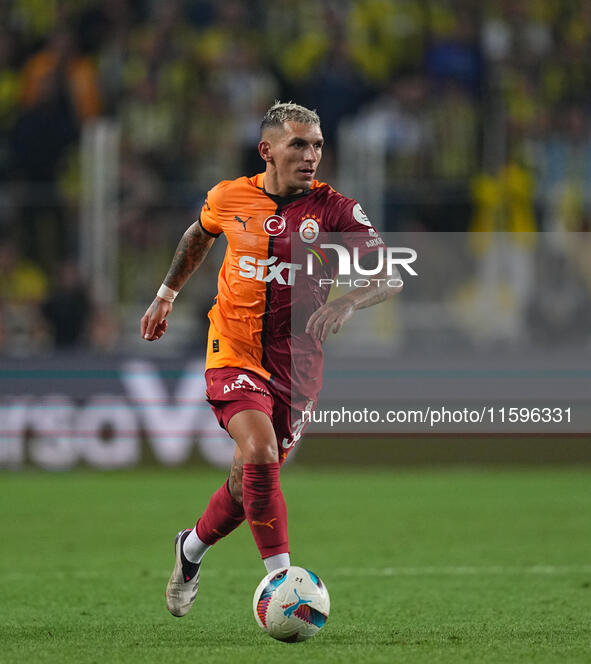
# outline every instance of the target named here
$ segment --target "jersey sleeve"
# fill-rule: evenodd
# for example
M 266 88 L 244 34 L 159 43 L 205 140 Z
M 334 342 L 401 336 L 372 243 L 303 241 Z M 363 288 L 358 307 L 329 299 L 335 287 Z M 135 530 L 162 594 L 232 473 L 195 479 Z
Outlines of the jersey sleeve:
M 355 200 L 337 194 L 337 199 L 333 205 L 333 217 L 331 227 L 332 232 L 338 234 L 343 244 L 350 248 L 358 247 L 359 258 L 373 252 L 380 247 L 384 246 L 384 241 L 367 216 L 359 203 Z
M 217 215 L 217 208 L 219 203 L 220 191 L 220 185 L 215 185 L 208 193 L 203 205 L 200 213 L 199 222 L 204 231 L 213 237 L 218 237 L 223 231 L 223 229 Z

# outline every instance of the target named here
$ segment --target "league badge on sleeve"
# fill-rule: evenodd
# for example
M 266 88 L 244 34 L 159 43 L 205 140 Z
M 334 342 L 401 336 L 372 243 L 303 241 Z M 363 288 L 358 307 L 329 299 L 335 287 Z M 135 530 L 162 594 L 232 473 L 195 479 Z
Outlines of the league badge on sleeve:
M 371 227 L 372 223 L 371 222 L 359 203 L 356 203 L 352 211 L 354 219 L 360 223 L 365 226 Z
M 368 233 L 373 237 L 379 237 L 378 233 L 377 233 L 373 227 L 373 225 L 359 203 L 356 203 L 352 210 L 353 217 L 356 221 L 365 226 L 368 227 Z

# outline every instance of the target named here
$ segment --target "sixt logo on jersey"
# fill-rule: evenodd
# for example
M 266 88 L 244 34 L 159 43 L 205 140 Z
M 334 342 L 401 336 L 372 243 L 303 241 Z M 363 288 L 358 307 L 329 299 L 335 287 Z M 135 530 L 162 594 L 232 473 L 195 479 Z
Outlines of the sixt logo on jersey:
M 293 286 L 295 282 L 296 273 L 304 267 L 300 264 L 290 263 L 284 261 L 278 262 L 277 256 L 272 256 L 267 259 L 260 259 L 250 256 L 241 256 L 239 260 L 240 272 L 240 276 L 247 278 L 253 278 L 259 281 L 266 282 L 277 281 L 278 284 Z

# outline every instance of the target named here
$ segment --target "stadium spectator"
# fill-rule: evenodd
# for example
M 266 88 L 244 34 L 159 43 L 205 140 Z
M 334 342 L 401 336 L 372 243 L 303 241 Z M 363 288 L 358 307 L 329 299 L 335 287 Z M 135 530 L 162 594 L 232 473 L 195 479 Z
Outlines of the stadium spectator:
M 291 86 L 301 84 L 312 74 L 326 51 L 328 44 L 328 34 L 325 28 L 325 14 L 323 4 L 310 0 L 295 2 L 291 0 L 281 0 L 277 2 L 269 3 L 264 12 L 263 24 L 266 37 L 264 47 L 269 59 L 287 88 L 287 94 L 291 93 Z
M 2 322 L 2 346 L 0 351 L 10 355 L 34 355 L 46 351 L 49 346 L 49 334 L 41 314 L 40 305 L 48 290 L 47 278 L 37 265 L 22 255 L 16 242 L 10 238 L 4 238 L 0 243 L 0 318 Z
M 333 145 L 336 140 L 338 127 L 343 118 L 353 115 L 362 105 L 367 103 L 375 94 L 375 89 L 356 69 L 349 44 L 344 39 L 340 33 L 340 29 L 336 27 L 336 32 L 327 45 L 325 53 L 314 69 L 313 73 L 306 79 L 305 83 L 298 92 L 298 97 L 306 100 L 309 106 L 314 106 L 323 119 L 323 133 L 329 145 Z
M 41 309 L 51 331 L 55 348 L 59 350 L 70 349 L 80 346 L 85 339 L 90 311 L 90 300 L 75 263 L 71 261 L 66 261 L 59 266 L 54 283 L 51 288 L 48 296 L 41 305 Z
M 82 56 L 78 53 L 73 32 L 67 28 L 59 28 L 51 36 L 47 47 L 32 56 L 25 64 L 22 75 L 21 104 L 24 109 L 30 109 L 40 106 L 47 97 L 47 91 L 59 86 L 72 104 L 78 125 L 98 116 L 102 110 L 95 66 L 89 58 Z
M 22 218 L 19 230 L 21 246 L 29 257 L 37 261 L 49 271 L 75 247 L 75 230 L 70 226 L 57 182 L 58 169 L 70 146 L 76 141 L 82 124 L 100 113 L 100 102 L 94 67 L 87 59 L 79 56 L 76 52 L 71 31 L 61 28 L 52 35 L 48 47 L 33 55 L 24 65 L 21 83 L 21 111 L 12 130 L 11 141 L 11 157 L 12 177 L 19 181 Z
M 453 81 L 437 84 L 436 93 L 437 102 L 429 104 L 428 121 L 431 133 L 432 149 L 430 155 L 430 174 L 435 179 L 459 182 L 464 181 L 472 175 L 478 166 L 478 150 L 479 128 L 477 111 L 473 100 L 462 86 Z
M 17 64 L 18 50 L 18 39 L 17 34 L 4 28 L 0 28 L 0 177 L 4 182 L 9 176 L 10 166 L 9 162 L 10 150 L 10 134 L 18 113 L 19 104 L 20 74 Z
M 541 200 L 545 203 L 544 226 L 545 230 L 562 231 L 582 231 L 589 230 L 587 225 L 591 214 L 591 132 L 584 109 L 580 104 L 574 104 L 563 110 L 558 122 L 551 125 L 543 135 L 538 137 L 534 149 L 534 157 L 538 175 L 538 190 Z
M 256 147 L 258 143 L 260 131 L 260 118 L 268 105 L 268 101 L 278 97 L 280 88 L 276 78 L 265 65 L 255 44 L 238 42 L 225 52 L 210 83 L 212 92 L 218 95 L 222 104 L 232 118 L 237 118 L 235 140 L 240 153 L 241 171 L 250 174 L 256 173 L 260 166 L 257 160 Z
M 356 116 L 355 125 L 357 131 L 368 136 L 368 140 L 372 140 L 384 145 L 388 156 L 388 169 L 390 178 L 413 179 L 428 173 L 428 165 L 432 147 L 431 129 L 430 124 L 429 81 L 419 74 L 408 74 L 393 81 L 385 92 L 380 95 Z
M 416 70 L 420 67 L 424 51 L 426 18 L 422 4 L 401 0 L 360 0 L 351 4 L 350 10 L 347 14 L 348 38 L 353 59 L 362 73 L 370 80 L 379 85 L 386 86 L 393 76 L 402 71 Z M 431 10 L 436 11 L 439 3 L 435 3 Z

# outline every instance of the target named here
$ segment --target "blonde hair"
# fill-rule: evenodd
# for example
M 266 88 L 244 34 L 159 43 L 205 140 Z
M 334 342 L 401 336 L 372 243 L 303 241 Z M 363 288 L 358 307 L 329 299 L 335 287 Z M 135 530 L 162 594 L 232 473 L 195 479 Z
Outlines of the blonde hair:
M 261 132 L 268 128 L 275 127 L 282 127 L 285 121 L 291 121 L 306 124 L 316 124 L 320 125 L 320 118 L 316 112 L 305 107 L 291 102 L 283 103 L 276 100 L 274 104 L 268 109 L 263 118 L 261 125 Z

